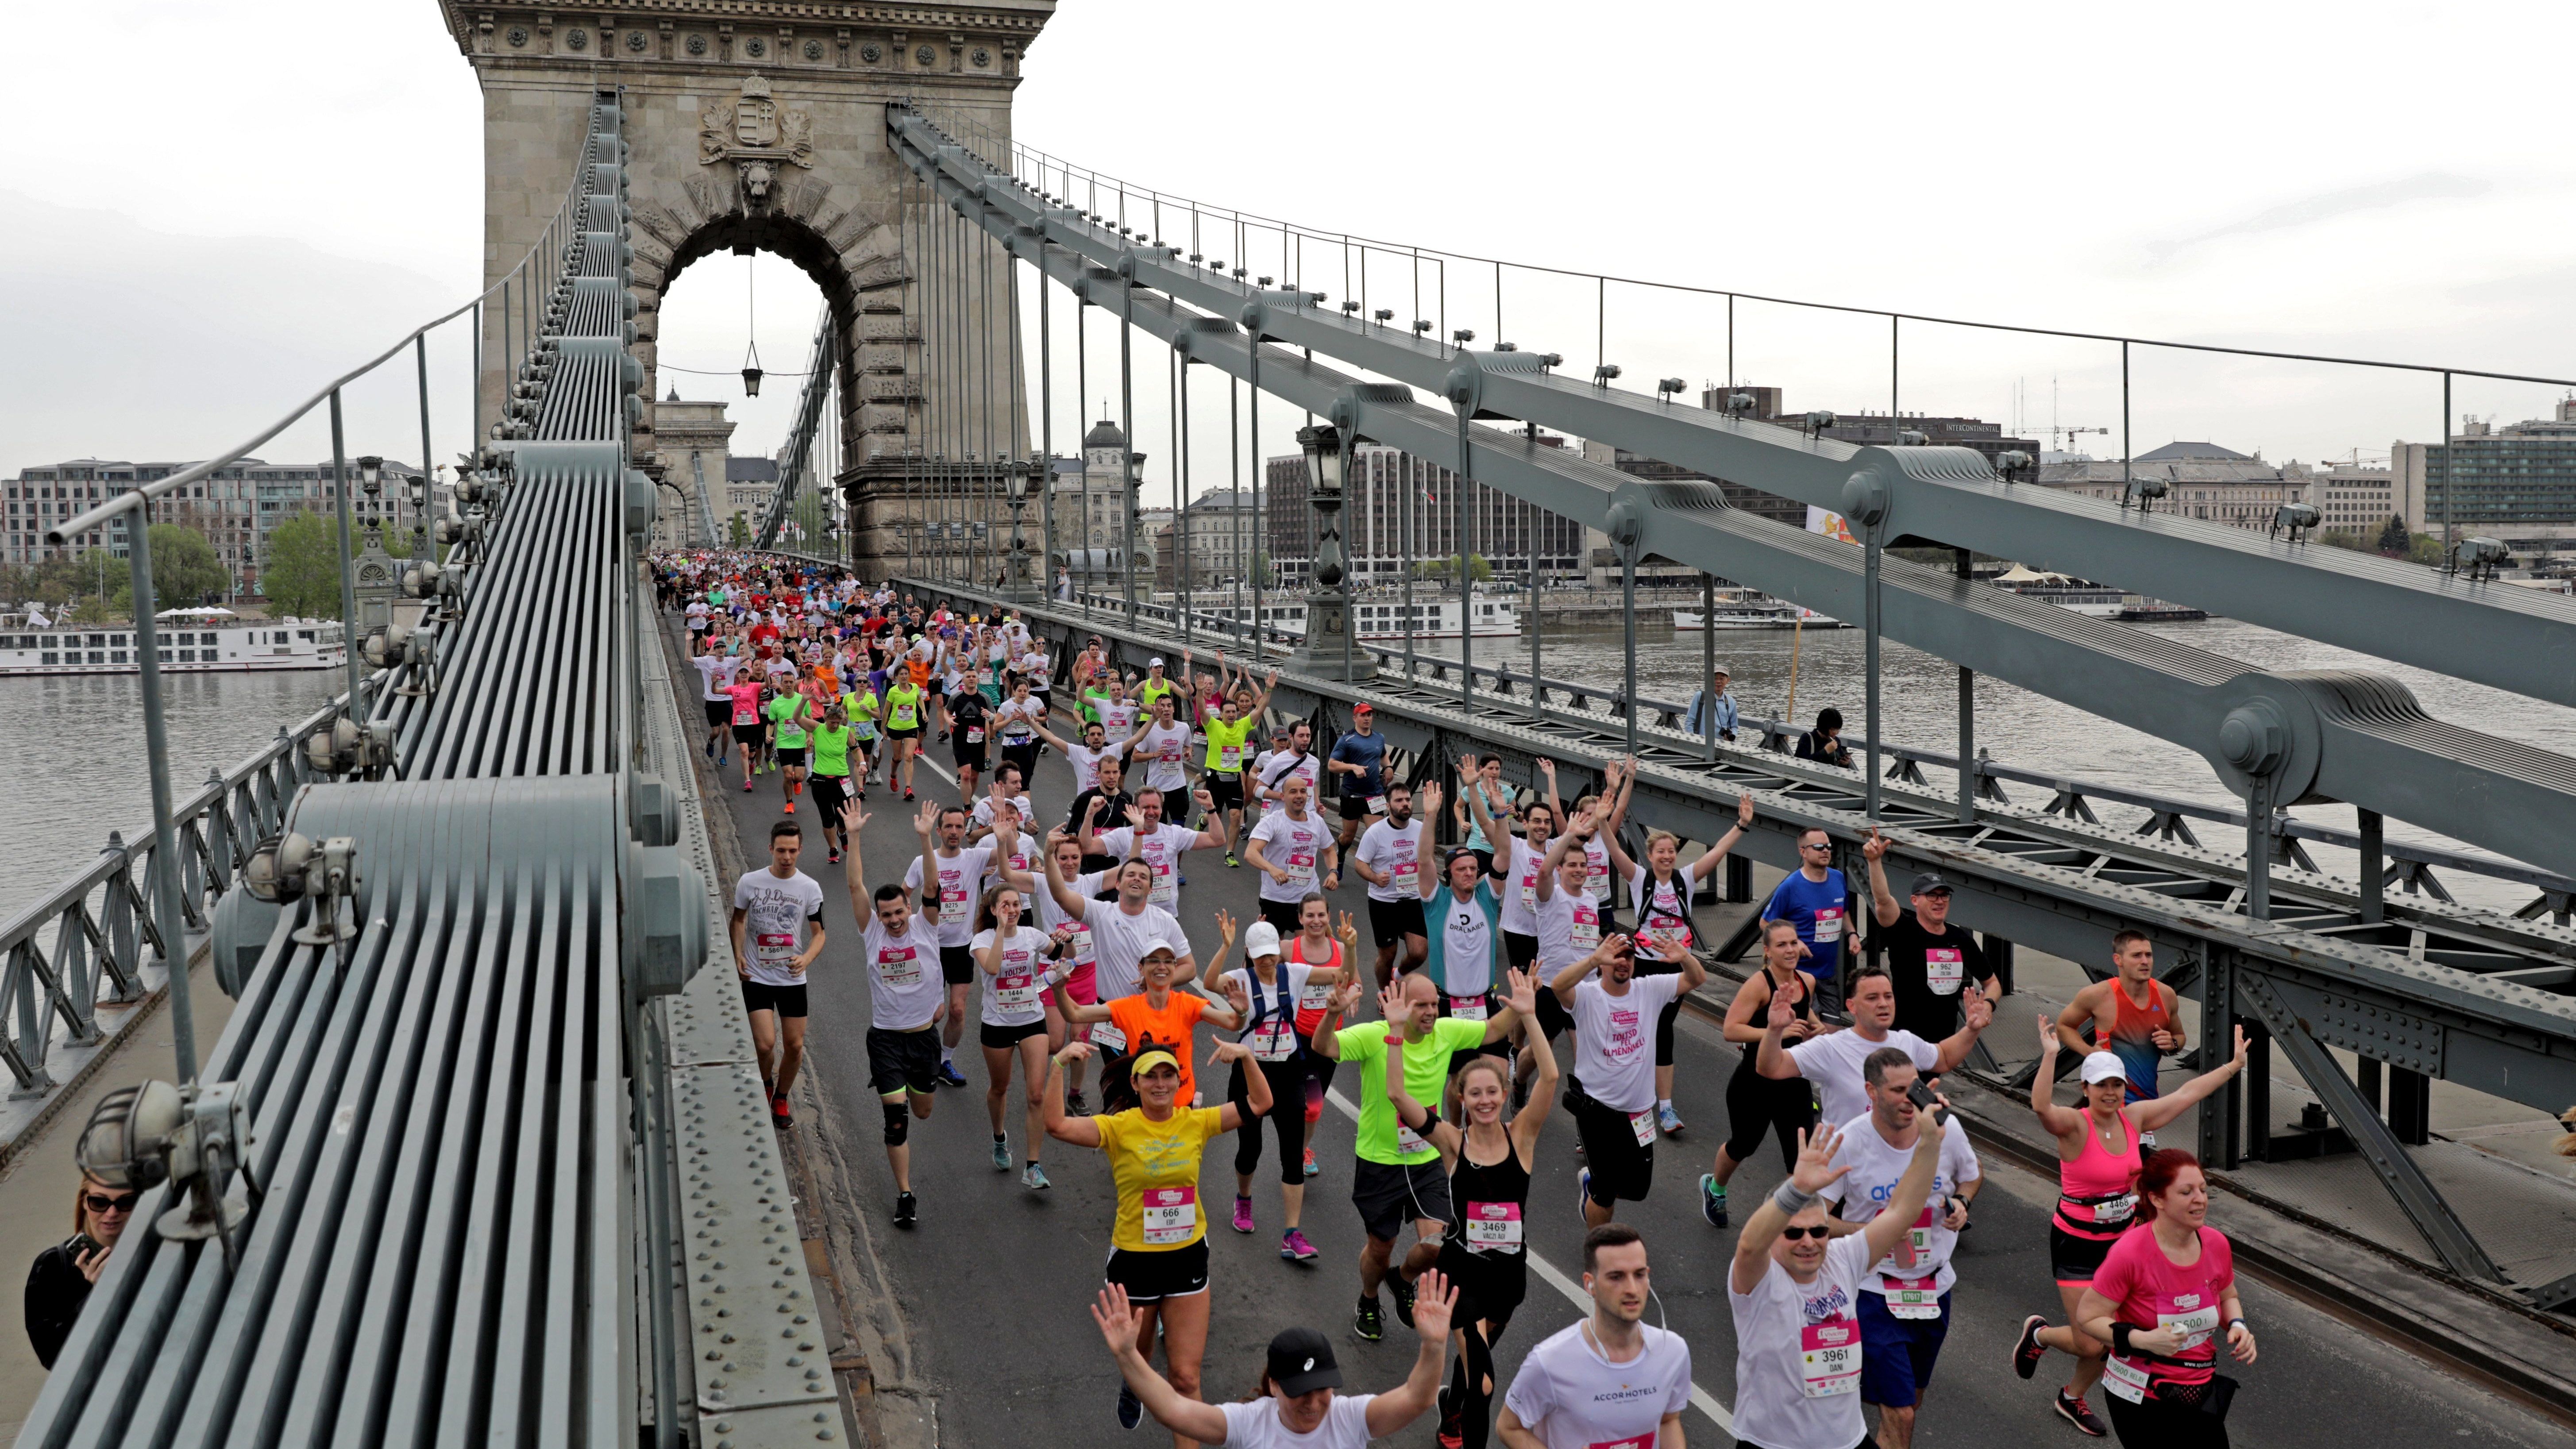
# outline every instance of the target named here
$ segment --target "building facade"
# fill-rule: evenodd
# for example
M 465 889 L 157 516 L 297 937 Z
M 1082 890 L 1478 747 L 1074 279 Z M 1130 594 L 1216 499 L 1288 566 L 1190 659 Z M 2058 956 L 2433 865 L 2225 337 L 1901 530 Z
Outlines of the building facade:
M 2396 442 L 2392 448 L 2392 472 L 2398 512 L 2414 532 L 2439 534 L 2444 526 L 2446 489 L 2453 531 L 2497 538 L 2517 555 L 2559 553 L 2576 546 L 2576 399 L 2558 402 L 2551 417 L 2498 427 L 2487 421 L 2463 420 L 2461 431 L 2442 444 Z
M 2169 491 L 2155 509 L 2178 516 L 2226 523 L 2239 527 L 2269 530 L 2282 502 L 2308 502 L 2314 473 L 2295 461 L 2280 466 L 2212 443 L 2176 441 L 2127 460 L 2101 459 L 2044 464 L 2038 469 L 2037 484 L 2092 498 L 2118 500 L 2123 496 L 2124 477 L 2164 481 Z
M 1390 447 L 1363 443 L 1353 450 L 1339 524 L 1355 587 L 1400 583 L 1411 561 L 1435 562 L 1458 555 L 1463 501 L 1465 553 L 1485 559 L 1499 579 L 1526 580 L 1534 551 L 1542 578 L 1568 579 L 1584 569 L 1584 526 L 1473 480 L 1461 487 L 1454 470 Z M 1303 587 L 1312 565 L 1319 529 L 1303 453 L 1266 460 L 1262 528 L 1278 587 Z M 1541 446 L 1564 447 L 1565 438 L 1541 435 Z
M 709 534 L 701 530 L 711 523 L 712 536 L 722 543 L 728 536 L 728 522 L 733 511 L 731 484 L 728 473 L 729 440 L 737 424 L 727 418 L 725 402 L 681 400 L 675 390 L 654 408 L 655 449 L 664 490 L 653 533 L 655 547 L 693 546 Z
M 2331 465 L 2308 475 L 2309 501 L 2319 508 L 2323 527 L 2367 535 L 2378 533 L 2391 517 L 2401 514 L 2395 494 L 2393 469 L 2348 463 Z
M 303 510 L 336 517 L 337 490 L 331 461 L 272 464 L 246 457 L 151 504 L 151 522 L 183 525 L 205 535 L 242 595 L 256 594 L 269 535 L 280 522 Z M 88 458 L 23 469 L 16 478 L 0 482 L 0 506 L 6 506 L 6 531 L 0 533 L 0 561 L 24 567 L 102 547 L 118 558 L 126 557 L 127 535 L 123 516 L 60 546 L 45 544 L 45 530 L 120 492 L 164 479 L 195 465 L 186 461 L 136 462 Z M 354 523 L 412 528 L 419 522 L 409 501 L 418 470 L 391 458 L 383 461 L 381 492 L 373 496 L 353 486 L 351 508 Z M 432 483 L 432 516 L 447 509 L 453 490 L 447 482 Z

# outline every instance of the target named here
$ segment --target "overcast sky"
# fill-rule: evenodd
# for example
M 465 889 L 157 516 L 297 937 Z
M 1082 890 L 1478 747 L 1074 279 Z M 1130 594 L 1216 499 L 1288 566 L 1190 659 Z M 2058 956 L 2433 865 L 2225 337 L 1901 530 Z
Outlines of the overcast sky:
M 1392 241 L 1574 270 L 1988 321 L 2574 376 L 2576 166 L 2562 115 L 2571 20 L 2565 4 L 2269 6 L 1842 5 L 1825 12 L 1709 4 L 1307 3 L 1278 6 L 1067 0 L 1029 54 L 1016 112 L 1020 139 L 1150 187 Z M 238 6 L 98 0 L 16 15 L 20 140 L 0 155 L 0 473 L 69 456 L 198 457 L 235 439 L 476 286 L 482 199 L 479 93 L 428 0 L 265 0 L 253 25 Z M 2389 373 L 2140 353 L 2135 360 L 2134 444 L 2203 437 L 2276 459 L 2378 452 L 2438 427 L 2439 382 Z M 1903 407 L 2115 430 L 2082 446 L 2118 455 L 2117 349 L 1908 327 Z M 1504 336 L 1589 371 L 1599 324 L 1629 383 L 1726 374 L 1724 303 L 1615 287 L 1597 325 L 1590 284 L 1508 273 Z M 1790 407 L 1885 408 L 1887 324 L 1744 304 L 1737 315 L 1737 378 L 1787 387 Z M 741 366 L 748 263 L 717 255 L 677 282 L 664 318 L 664 362 L 725 371 Z M 758 342 L 772 370 L 802 367 L 818 295 L 790 266 L 762 259 Z M 351 452 L 418 453 L 409 368 L 353 390 Z M 731 378 L 665 374 L 687 396 L 736 398 L 737 452 L 768 451 L 784 431 L 792 386 L 745 407 Z M 2516 418 L 2544 413 L 2560 388 L 2461 382 L 2454 410 Z M 1447 321 L 1491 342 L 1491 275 L 1452 266 Z M 463 445 L 462 393 L 441 381 L 433 401 L 442 453 Z M 327 434 L 308 425 L 262 451 L 274 459 L 327 452 Z M 1308 257 L 1308 284 L 1342 295 L 1337 266 Z M 1138 427 L 1149 453 L 1162 432 L 1157 408 Z M 1222 441 L 1196 476 L 1223 475 Z

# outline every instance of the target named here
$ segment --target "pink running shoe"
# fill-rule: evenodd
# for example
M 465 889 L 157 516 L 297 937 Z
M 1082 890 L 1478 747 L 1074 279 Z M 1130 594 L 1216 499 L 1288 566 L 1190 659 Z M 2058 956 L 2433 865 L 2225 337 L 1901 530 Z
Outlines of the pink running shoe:
M 1292 1228 L 1284 1233 L 1281 1241 L 1280 1254 L 1283 1259 L 1301 1262 L 1314 1261 L 1319 1255 L 1318 1250 L 1310 1243 L 1300 1229 Z
M 1232 1223 L 1235 1232 L 1248 1234 L 1256 1230 L 1252 1211 L 1252 1203 L 1250 1197 L 1236 1196 L 1235 1200 Z

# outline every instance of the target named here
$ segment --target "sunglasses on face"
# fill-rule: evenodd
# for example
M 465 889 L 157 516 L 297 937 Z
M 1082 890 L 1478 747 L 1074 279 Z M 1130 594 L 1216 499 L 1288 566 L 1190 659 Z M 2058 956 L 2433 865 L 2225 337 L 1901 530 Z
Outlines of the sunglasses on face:
M 1802 843 L 1799 848 L 1806 851 L 1830 851 L 1831 847 L 1830 843 Z
M 1830 1230 L 1825 1224 L 1805 1227 L 1783 1226 L 1780 1235 L 1784 1240 L 1794 1241 L 1803 1238 L 1812 1237 L 1820 1241 L 1826 1240 L 1830 1235 Z
M 89 1193 L 85 1198 L 86 1206 L 94 1213 L 131 1212 L 139 1201 L 139 1191 L 113 1195 L 100 1193 Z

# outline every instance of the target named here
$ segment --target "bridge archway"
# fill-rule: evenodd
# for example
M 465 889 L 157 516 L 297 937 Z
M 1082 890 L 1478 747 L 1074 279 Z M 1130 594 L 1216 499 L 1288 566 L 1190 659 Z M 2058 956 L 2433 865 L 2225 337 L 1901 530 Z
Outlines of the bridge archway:
M 1001 436 L 1026 449 L 1007 371 L 1017 343 L 1005 306 L 947 317 L 938 289 L 921 286 L 929 261 L 906 255 L 921 218 L 907 215 L 907 175 L 885 143 L 885 104 L 906 98 L 940 106 L 1007 142 L 1023 53 L 1054 9 L 1054 0 L 991 0 L 941 9 L 935 33 L 924 33 L 901 12 L 855 16 L 843 6 L 782 3 L 749 24 L 733 0 L 665 0 L 648 19 L 509 4 L 473 6 L 442 0 L 451 35 L 476 71 L 485 97 L 486 283 L 497 281 L 543 232 L 571 176 L 595 95 L 620 90 L 628 152 L 637 357 L 654 373 L 662 300 L 675 276 L 715 251 L 771 251 L 792 261 L 820 286 L 833 312 L 843 448 L 829 471 L 851 504 L 853 556 L 872 574 L 904 555 L 897 524 L 917 515 L 905 458 L 935 448 L 925 425 L 936 416 L 959 437 Z M 960 365 L 929 376 L 916 338 L 943 324 L 989 337 L 993 379 Z M 506 390 L 503 306 L 486 308 L 482 409 L 497 418 Z M 658 471 L 649 406 L 629 445 L 638 466 Z

